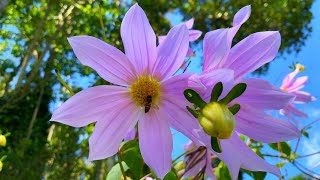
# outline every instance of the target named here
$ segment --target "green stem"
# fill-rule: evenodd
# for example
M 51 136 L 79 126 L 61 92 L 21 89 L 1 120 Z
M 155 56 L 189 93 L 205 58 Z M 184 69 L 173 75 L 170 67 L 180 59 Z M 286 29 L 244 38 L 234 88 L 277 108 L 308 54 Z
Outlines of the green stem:
M 120 151 L 117 153 L 118 157 L 118 161 L 122 174 L 124 178 L 124 180 L 127 180 L 126 176 L 125 171 L 122 164 L 122 156 Z
M 189 153 L 195 149 L 197 147 L 195 146 L 192 147 L 188 150 L 183 153 L 173 160 L 172 163 L 173 164 L 179 159 L 183 156 Z
M 55 70 L 55 71 L 60 82 L 64 87 L 68 89 L 69 92 L 73 97 L 74 93 L 72 90 L 66 83 L 62 78 L 59 71 L 56 69 Z
M 103 38 L 106 43 L 107 41 L 105 32 L 103 20 L 101 12 L 101 9 L 99 5 L 99 19 L 102 30 Z

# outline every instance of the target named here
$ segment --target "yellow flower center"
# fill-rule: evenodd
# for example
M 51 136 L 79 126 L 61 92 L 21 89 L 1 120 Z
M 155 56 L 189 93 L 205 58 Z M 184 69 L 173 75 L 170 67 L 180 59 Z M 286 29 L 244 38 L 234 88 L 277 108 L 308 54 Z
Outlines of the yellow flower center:
M 297 63 L 299 64 L 296 64 L 294 68 L 297 69 L 299 69 L 299 72 L 301 72 L 305 70 L 305 67 L 301 64 Z
M 281 87 L 280 89 L 285 92 L 289 92 L 288 91 L 285 87 Z
M 159 101 L 161 94 L 161 86 L 160 82 L 156 79 L 150 76 L 140 76 L 136 81 L 131 84 L 130 89 L 130 94 L 135 103 L 139 106 L 144 107 L 150 107 L 148 108 L 155 106 L 159 103 Z

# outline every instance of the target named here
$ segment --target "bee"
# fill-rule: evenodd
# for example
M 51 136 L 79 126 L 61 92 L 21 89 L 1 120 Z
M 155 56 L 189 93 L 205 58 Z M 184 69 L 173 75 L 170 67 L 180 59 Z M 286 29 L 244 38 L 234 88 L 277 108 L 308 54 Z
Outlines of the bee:
M 146 98 L 145 111 L 145 113 L 148 113 L 151 107 L 152 100 L 152 96 L 148 95 Z

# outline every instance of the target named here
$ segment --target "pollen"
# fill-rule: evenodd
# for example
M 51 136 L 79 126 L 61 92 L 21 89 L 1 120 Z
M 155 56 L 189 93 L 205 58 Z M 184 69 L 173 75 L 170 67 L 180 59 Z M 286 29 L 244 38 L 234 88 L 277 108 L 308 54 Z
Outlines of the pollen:
M 157 105 L 159 102 L 159 101 L 161 94 L 161 86 L 160 82 L 156 79 L 151 77 L 152 76 L 139 76 L 136 81 L 132 83 L 132 84 L 130 87 L 130 95 L 135 103 L 139 106 L 144 107 L 150 102 L 147 101 L 147 97 L 150 96 L 151 96 L 152 101 L 151 102 L 151 106 Z

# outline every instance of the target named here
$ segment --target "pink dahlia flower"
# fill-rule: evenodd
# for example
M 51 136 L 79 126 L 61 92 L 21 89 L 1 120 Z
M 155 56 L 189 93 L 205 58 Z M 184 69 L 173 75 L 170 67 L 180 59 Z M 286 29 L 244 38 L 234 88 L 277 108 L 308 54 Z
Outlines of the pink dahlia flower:
M 280 88 L 285 92 L 289 93 L 294 95 L 295 97 L 294 101 L 286 107 L 280 110 L 280 113 L 292 119 L 293 118 L 291 114 L 292 114 L 299 117 L 308 117 L 306 116 L 308 115 L 294 107 L 294 103 L 298 104 L 302 104 L 311 102 L 316 100 L 315 96 L 314 98 L 310 93 L 304 91 L 300 91 L 305 85 L 306 84 L 308 80 L 308 76 L 304 76 L 296 78 L 295 77 L 298 73 L 302 71 L 304 68 L 301 64 L 297 64 L 294 71 L 288 74 L 284 79 Z
M 171 168 L 172 138 L 170 127 L 180 131 L 191 139 L 196 141 L 200 126 L 193 118 L 185 108 L 186 102 L 183 96 L 183 91 L 187 88 L 189 75 L 188 73 L 172 76 L 179 68 L 185 59 L 189 43 L 189 35 L 188 30 L 184 24 L 171 29 L 167 36 L 166 40 L 157 47 L 156 42 L 156 36 L 144 12 L 136 3 L 126 14 L 121 25 L 121 36 L 124 44 L 125 54 L 114 47 L 96 38 L 88 36 L 78 36 L 67 38 L 75 54 L 81 63 L 94 69 L 104 79 L 114 84 L 97 86 L 81 91 L 72 97 L 54 111 L 51 120 L 75 127 L 82 127 L 91 123 L 96 122 L 94 130 L 89 140 L 90 151 L 89 160 L 103 159 L 113 155 L 117 152 L 121 142 L 128 133 L 138 123 L 140 149 L 144 160 L 154 171 L 158 177 L 163 178 Z
M 240 27 L 249 18 L 251 11 L 251 6 L 246 6 L 237 12 L 233 20 L 233 27 L 225 29 L 218 29 L 207 33 L 204 38 L 203 45 L 203 55 L 204 59 L 203 68 L 203 72 L 199 78 L 196 74 L 192 78 L 194 83 L 193 88 L 200 93 L 200 94 L 207 103 L 210 99 L 211 91 L 214 85 L 219 82 L 223 83 L 224 90 L 221 97 L 222 97 L 236 84 L 242 82 L 247 83 L 247 88 L 243 95 L 232 101 L 230 105 L 237 103 L 241 105 L 240 111 L 235 115 L 236 124 L 232 136 L 228 139 L 221 140 L 222 153 L 215 153 L 228 167 L 231 173 L 232 179 L 237 179 L 240 167 L 252 171 L 266 171 L 281 177 L 280 170 L 275 166 L 269 164 L 256 154 L 240 139 L 239 135 L 243 134 L 255 140 L 267 143 L 286 141 L 300 136 L 299 130 L 292 124 L 287 121 L 273 117 L 265 113 L 265 110 L 276 109 L 278 110 L 285 107 L 292 102 L 294 96 L 284 92 L 261 79 L 252 78 L 244 79 L 245 76 L 265 64 L 271 61 L 276 55 L 280 45 L 280 36 L 279 32 L 275 31 L 260 32 L 250 35 L 232 47 L 231 46 L 233 38 Z M 209 144 L 210 140 L 209 136 L 205 136 L 204 139 Z

